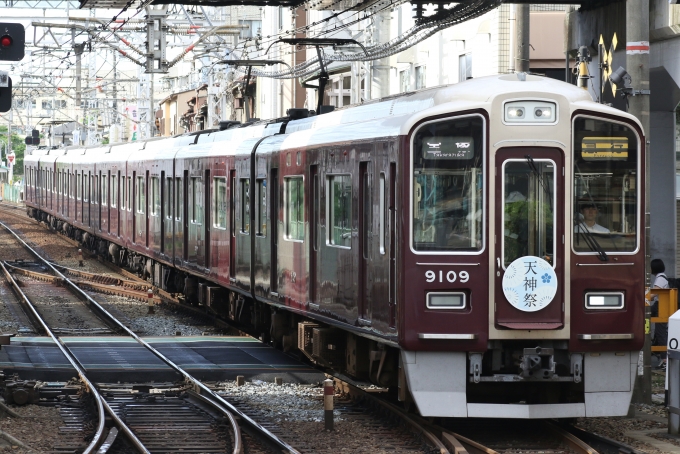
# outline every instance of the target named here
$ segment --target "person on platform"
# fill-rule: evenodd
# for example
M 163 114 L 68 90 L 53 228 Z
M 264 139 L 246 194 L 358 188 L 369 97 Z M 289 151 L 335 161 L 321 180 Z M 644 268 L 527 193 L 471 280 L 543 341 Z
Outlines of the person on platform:
M 651 272 L 654 277 L 652 280 L 652 288 L 667 289 L 669 288 L 669 281 L 665 274 L 665 263 L 660 259 L 653 259 L 650 264 Z M 668 323 L 655 323 L 653 332 L 652 345 L 661 346 L 667 346 L 668 330 Z M 659 352 L 659 356 L 661 361 L 658 368 L 666 370 L 666 352 Z M 652 304 L 652 316 L 658 316 L 658 299 L 656 296 Z

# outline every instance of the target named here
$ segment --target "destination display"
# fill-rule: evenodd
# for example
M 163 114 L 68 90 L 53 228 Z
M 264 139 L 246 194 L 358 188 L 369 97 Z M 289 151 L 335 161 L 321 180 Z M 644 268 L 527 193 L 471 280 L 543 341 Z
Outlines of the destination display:
M 626 160 L 628 157 L 628 137 L 584 137 L 582 140 L 582 158 L 587 161 L 606 160 Z
M 451 159 L 462 160 L 471 159 L 474 155 L 474 145 L 472 137 L 434 136 L 428 139 L 423 139 L 422 144 L 422 154 L 427 159 Z

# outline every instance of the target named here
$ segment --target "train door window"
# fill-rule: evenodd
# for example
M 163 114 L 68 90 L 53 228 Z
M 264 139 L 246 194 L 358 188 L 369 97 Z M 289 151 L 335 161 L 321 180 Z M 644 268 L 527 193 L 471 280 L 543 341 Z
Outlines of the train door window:
M 361 182 L 362 186 L 363 200 L 362 199 L 363 207 L 362 211 L 363 213 L 363 224 L 362 239 L 363 245 L 362 250 L 364 259 L 368 259 L 370 255 L 369 241 L 372 235 L 372 205 L 371 176 L 368 170 L 363 173 L 363 177 Z
M 219 229 L 226 230 L 227 222 L 227 187 L 226 178 L 223 177 L 213 178 L 213 205 L 212 212 L 213 226 Z
M 304 224 L 304 180 L 302 176 L 286 177 L 284 181 L 285 201 L 285 208 L 284 212 L 285 218 L 285 239 L 295 241 L 303 241 L 305 233 Z
M 108 178 L 106 174 L 102 174 L 101 177 L 101 205 L 103 206 L 107 206 L 108 204 Z
M 330 220 L 328 232 L 328 244 L 330 245 L 350 248 L 352 236 L 352 180 L 351 175 L 331 175 L 327 177 L 327 192 L 329 196 L 326 198 L 327 202 L 327 212 L 326 217 Z
M 98 204 L 99 202 L 99 176 L 94 174 L 91 178 L 91 182 L 92 194 L 91 200 L 93 204 Z
M 182 215 L 184 208 L 183 188 L 182 183 L 182 178 L 175 178 L 175 205 L 176 203 L 175 212 L 175 218 L 178 222 L 182 220 Z
M 192 177 L 191 180 L 192 189 L 191 222 L 197 225 L 203 225 L 203 209 L 204 199 L 202 179 L 201 177 Z
M 120 176 L 120 171 L 119 171 L 111 176 L 111 195 L 110 206 L 113 208 L 117 207 L 118 201 L 118 187 Z
M 137 176 L 136 183 L 136 212 L 140 214 L 145 214 L 146 200 L 146 189 L 145 185 L 144 176 Z
M 639 231 L 640 169 L 639 137 L 632 128 L 624 124 L 599 119 L 580 116 L 575 118 L 573 124 L 574 174 L 573 187 L 573 234 L 572 247 L 576 253 L 589 254 L 597 254 L 601 251 L 616 253 L 631 253 L 637 251 L 641 240 Z
M 250 233 L 250 179 L 241 179 L 241 222 L 241 233 L 246 234 Z
M 379 251 L 381 255 L 384 255 L 386 250 L 385 245 L 385 238 L 386 202 L 386 196 L 385 173 L 381 171 L 379 178 L 379 227 L 378 225 L 379 233 Z
M 89 176 L 85 174 L 85 172 L 84 171 L 82 176 L 83 186 L 83 201 L 88 203 L 89 199 Z
M 153 216 L 159 216 L 161 208 L 160 191 L 160 182 L 158 177 L 151 177 L 151 199 L 150 214 Z
M 503 223 L 504 229 L 502 245 L 503 249 L 503 266 L 507 267 L 518 258 L 528 256 L 542 257 L 552 264 L 556 263 L 554 259 L 555 247 L 555 229 L 556 225 L 555 214 L 555 165 L 553 161 L 542 159 L 523 160 L 508 160 L 503 163 Z
M 483 183 L 484 167 L 484 120 L 479 114 L 458 118 L 428 122 L 419 127 L 413 135 L 411 153 L 412 160 L 411 191 L 411 249 L 417 253 L 463 253 L 476 254 L 484 248 L 484 187 Z
M 77 172 L 76 172 L 75 176 L 76 188 L 76 198 L 77 200 L 81 200 L 82 196 L 82 189 L 81 174 Z
M 164 188 L 163 193 L 165 197 L 163 201 L 163 206 L 165 218 L 172 221 L 172 200 L 173 196 L 172 185 L 172 177 L 167 177 L 164 181 Z
M 132 184 L 132 177 L 128 176 L 127 179 L 127 209 L 128 211 L 132 211 L 132 201 L 133 197 Z
M 259 236 L 266 236 L 267 230 L 267 208 L 266 197 L 267 179 L 256 179 L 256 202 L 255 207 L 256 211 L 255 215 L 256 229 L 256 234 Z

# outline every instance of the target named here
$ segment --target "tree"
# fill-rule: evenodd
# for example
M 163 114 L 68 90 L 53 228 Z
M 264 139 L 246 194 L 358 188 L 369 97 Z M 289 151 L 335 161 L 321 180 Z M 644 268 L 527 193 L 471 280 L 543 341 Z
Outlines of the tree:
M 13 131 L 11 137 L 11 149 L 15 152 L 14 170 L 13 172 L 15 176 L 19 175 L 23 175 L 23 165 L 25 149 L 26 147 L 24 137 L 18 134 Z M 3 151 L 2 158 L 6 160 L 7 140 L 7 135 L 8 127 L 5 125 L 0 125 L 0 147 Z

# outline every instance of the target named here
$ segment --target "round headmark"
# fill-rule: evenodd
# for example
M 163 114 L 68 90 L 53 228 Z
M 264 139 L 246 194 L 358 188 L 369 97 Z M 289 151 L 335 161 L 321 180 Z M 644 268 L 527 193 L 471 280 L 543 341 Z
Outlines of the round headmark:
M 558 285 L 555 271 L 549 263 L 541 258 L 533 256 L 525 256 L 517 259 L 508 266 L 503 278 L 502 286 L 505 297 L 516 309 L 526 312 L 534 312 L 545 308 L 555 297 Z

